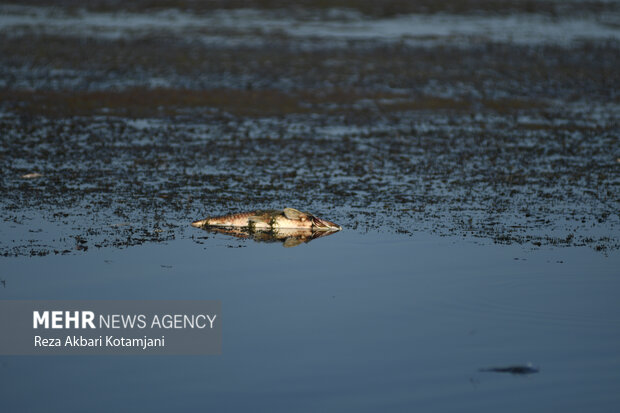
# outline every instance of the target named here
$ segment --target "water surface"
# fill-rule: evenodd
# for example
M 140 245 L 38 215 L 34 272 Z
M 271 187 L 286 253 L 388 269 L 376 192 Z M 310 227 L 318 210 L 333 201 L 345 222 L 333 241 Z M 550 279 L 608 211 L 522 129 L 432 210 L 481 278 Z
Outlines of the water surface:
M 511 411 L 560 409 L 566 411 L 612 411 L 620 400 L 615 390 L 620 381 L 618 348 L 620 348 L 618 254 L 606 257 L 590 248 L 532 248 L 475 242 L 466 239 L 419 234 L 412 236 L 346 231 L 292 248 L 216 235 L 197 241 L 190 236 L 161 244 L 150 244 L 122 250 L 101 249 L 82 255 L 3 259 L 1 272 L 8 283 L 0 291 L 4 299 L 217 299 L 223 302 L 224 350 L 221 356 L 185 357 L 2 357 L 0 396 L 8 411 L 73 410 L 105 411 L 139 407 L 151 411 L 211 409 L 219 411 L 261 410 L 278 411 L 361 411 L 421 409 L 435 411 L 464 410 Z M 483 367 L 529 363 L 541 368 L 539 373 L 527 376 L 478 372 Z

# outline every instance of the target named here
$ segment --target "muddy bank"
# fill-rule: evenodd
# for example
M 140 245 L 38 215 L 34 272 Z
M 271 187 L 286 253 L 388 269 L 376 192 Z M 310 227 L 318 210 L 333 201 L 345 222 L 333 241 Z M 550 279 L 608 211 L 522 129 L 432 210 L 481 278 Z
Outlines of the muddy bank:
M 467 116 L 431 114 L 408 115 L 406 122 L 383 119 L 368 125 L 348 126 L 326 116 L 318 120 L 303 115 L 280 118 L 238 119 L 232 116 L 197 116 L 132 121 L 121 118 L 3 118 L 3 214 L 4 222 L 37 231 L 44 220 L 71 229 L 67 238 L 50 240 L 50 245 L 37 249 L 24 242 L 3 242 L 5 255 L 62 250 L 82 238 L 92 246 L 122 246 L 147 241 L 159 241 L 183 232 L 190 221 L 209 214 L 286 205 L 299 206 L 328 215 L 349 229 L 367 230 L 374 229 L 411 233 L 419 230 L 487 238 L 502 242 L 528 242 L 533 244 L 590 245 L 599 249 L 616 248 L 618 161 L 608 149 L 617 144 L 616 128 L 584 127 L 569 122 L 562 127 L 541 120 L 537 123 L 503 123 L 501 118 L 489 134 L 487 125 Z M 20 177 L 35 170 L 43 176 L 26 180 Z
M 286 10 L 290 13 L 305 9 L 324 10 L 327 14 L 335 9 L 344 9 L 355 10 L 372 17 L 382 17 L 413 13 L 434 13 L 477 14 L 481 13 L 506 14 L 515 13 L 546 14 L 554 16 L 570 14 L 582 15 L 584 11 L 592 13 L 618 12 L 620 7 L 616 2 L 601 0 L 573 1 L 541 0 L 532 1 L 510 0 L 446 0 L 439 2 L 431 0 L 418 0 L 414 2 L 405 0 L 384 0 L 380 1 L 364 0 L 301 0 L 293 3 L 283 0 L 219 0 L 204 2 L 189 0 L 136 0 L 129 2 L 118 0 L 98 0 L 85 3 L 78 0 L 28 0 L 28 5 L 45 6 L 60 6 L 69 10 L 86 8 L 95 11 L 117 11 L 121 10 L 141 12 L 174 8 L 200 13 L 221 9 L 238 9 L 249 8 Z
M 260 208 L 298 207 L 329 217 L 350 230 L 395 232 L 414 235 L 419 230 L 475 238 L 480 242 L 517 242 L 535 249 L 544 245 L 587 246 L 603 251 L 618 248 L 620 162 L 619 87 L 620 45 L 617 39 L 585 39 L 568 44 L 499 42 L 482 37 L 474 41 L 434 39 L 432 44 L 410 43 L 407 38 L 329 39 L 270 32 L 253 34 L 257 41 L 244 43 L 247 34 L 223 33 L 224 38 L 237 42 L 202 42 L 195 31 L 128 32 L 117 38 L 49 33 L 27 26 L 18 31 L 1 30 L 0 144 L 2 231 L 0 253 L 7 256 L 78 253 L 99 247 L 121 247 L 194 235 L 188 223 L 206 215 Z

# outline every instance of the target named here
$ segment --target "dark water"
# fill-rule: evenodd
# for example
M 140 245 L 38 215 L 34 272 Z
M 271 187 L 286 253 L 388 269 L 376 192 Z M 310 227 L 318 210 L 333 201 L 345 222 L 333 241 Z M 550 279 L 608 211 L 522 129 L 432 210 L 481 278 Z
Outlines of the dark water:
M 407 236 L 346 231 L 293 248 L 237 240 L 220 234 L 199 244 L 189 238 L 119 250 L 99 250 L 85 255 L 5 259 L 1 266 L 8 283 L 0 292 L 5 299 L 221 299 L 223 304 L 224 350 L 221 356 L 185 357 L 2 357 L 0 396 L 6 411 L 74 411 L 143 410 L 156 411 L 212 409 L 216 411 L 332 411 L 421 410 L 546 411 L 613 411 L 620 400 L 617 389 L 620 378 L 620 306 L 617 297 L 620 286 L 618 254 L 607 257 L 589 248 L 529 248 L 472 242 L 466 239 L 425 235 Z M 526 376 L 479 372 L 479 368 L 531 363 L 541 372 Z

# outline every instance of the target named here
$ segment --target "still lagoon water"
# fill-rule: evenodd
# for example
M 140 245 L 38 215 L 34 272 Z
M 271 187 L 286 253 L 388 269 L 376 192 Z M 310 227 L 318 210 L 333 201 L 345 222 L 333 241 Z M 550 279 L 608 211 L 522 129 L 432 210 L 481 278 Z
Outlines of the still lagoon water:
M 2 299 L 220 299 L 223 305 L 224 346 L 222 356 L 111 356 L 0 357 L 0 401 L 4 411 L 140 411 L 401 411 L 419 409 L 426 411 L 613 411 L 620 401 L 617 389 L 620 382 L 620 304 L 618 300 L 620 256 L 615 252 L 607 256 L 588 247 L 532 247 L 494 244 L 490 241 L 416 233 L 412 236 L 348 230 L 292 248 L 237 239 L 224 235 L 207 235 L 198 229 L 184 237 L 162 244 L 150 244 L 124 249 L 101 249 L 79 255 L 3 258 L 0 269 L 7 286 L 1 289 Z M 481 372 L 481 368 L 532 364 L 540 372 L 527 375 Z

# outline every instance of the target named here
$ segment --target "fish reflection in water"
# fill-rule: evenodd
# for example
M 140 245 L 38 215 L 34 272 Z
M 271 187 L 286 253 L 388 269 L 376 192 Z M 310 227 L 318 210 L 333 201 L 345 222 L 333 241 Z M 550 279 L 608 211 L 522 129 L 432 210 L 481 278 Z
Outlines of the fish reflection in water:
M 284 229 L 265 231 L 250 230 L 249 228 L 217 227 L 203 227 L 202 229 L 209 232 L 224 234 L 233 236 L 238 238 L 249 239 L 259 242 L 274 243 L 278 242 L 282 243 L 284 247 L 294 247 L 307 242 L 336 233 L 339 230 L 327 231 L 314 231 L 310 229 Z

